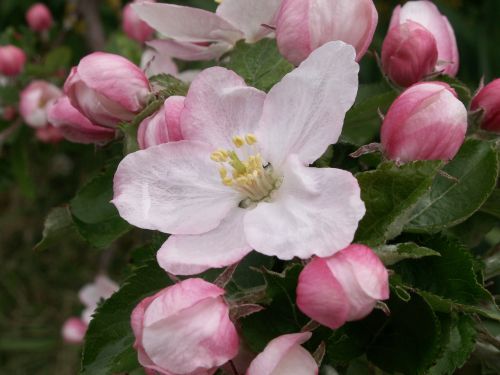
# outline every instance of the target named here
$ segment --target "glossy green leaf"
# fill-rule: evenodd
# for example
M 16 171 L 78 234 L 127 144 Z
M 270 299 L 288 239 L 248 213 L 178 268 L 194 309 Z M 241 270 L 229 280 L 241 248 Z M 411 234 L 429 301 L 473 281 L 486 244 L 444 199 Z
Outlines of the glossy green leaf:
M 410 242 L 408 243 L 400 243 L 393 245 L 384 245 L 376 247 L 373 249 L 375 252 L 386 266 L 389 266 L 398 262 L 405 259 L 418 259 L 423 257 L 432 256 L 440 256 L 439 253 L 431 249 Z
M 43 250 L 51 247 L 58 243 L 62 238 L 66 238 L 71 235 L 77 235 L 76 229 L 73 222 L 69 207 L 66 206 L 62 207 L 57 207 L 52 209 L 47 216 L 44 223 L 44 227 L 41 241 L 35 246 L 35 250 Z

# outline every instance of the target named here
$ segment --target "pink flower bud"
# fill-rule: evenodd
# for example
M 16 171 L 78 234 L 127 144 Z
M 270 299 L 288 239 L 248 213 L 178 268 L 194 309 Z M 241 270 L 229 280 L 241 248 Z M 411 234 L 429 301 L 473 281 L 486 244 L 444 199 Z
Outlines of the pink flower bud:
M 40 141 L 44 143 L 57 143 L 63 140 L 64 138 L 61 132 L 58 128 L 56 128 L 49 124 L 45 126 L 40 128 L 36 128 L 35 132 L 36 138 Z
M 25 122 L 29 125 L 35 128 L 41 128 L 46 127 L 48 123 L 47 116 L 47 106 L 63 95 L 61 90 L 52 84 L 42 80 L 35 80 L 21 92 L 20 97 L 19 111 Z
M 451 160 L 457 153 L 464 140 L 467 128 L 467 110 L 461 101 L 457 99 L 455 91 L 447 84 L 440 82 L 430 82 L 413 85 L 401 94 L 390 107 L 384 119 L 381 131 L 381 141 L 386 157 L 399 162 L 405 162 L 417 160 Z
M 150 91 L 149 82 L 141 69 L 125 58 L 117 55 L 100 52 L 95 52 L 83 58 L 77 67 L 73 68 L 64 85 L 64 92 L 69 97 L 71 104 L 95 124 L 110 127 L 114 127 L 122 121 L 131 121 L 146 105 Z
M 418 82 L 428 75 L 434 72 L 438 57 L 438 52 L 436 42 L 434 36 L 426 29 L 417 23 L 411 21 L 407 21 L 390 29 L 383 43 L 382 50 L 382 64 L 384 71 L 392 81 L 401 86 L 406 87 Z
M 376 254 L 369 248 L 362 245 L 353 244 L 328 258 L 315 257 L 303 270 L 299 276 L 297 291 L 297 304 L 300 310 L 309 317 L 330 328 L 335 329 L 341 326 L 347 321 L 352 321 L 362 319 L 370 313 L 378 300 L 384 300 L 389 298 L 388 272 Z
M 83 342 L 88 326 L 82 319 L 73 317 L 66 320 L 62 328 L 62 336 L 65 342 L 70 343 L 79 344 Z
M 356 48 L 358 62 L 362 57 L 371 43 L 378 21 L 378 15 L 372 0 L 283 0 L 276 19 L 276 36 L 279 49 L 282 55 L 293 64 L 298 65 L 309 56 L 312 51 L 328 42 L 339 40 L 352 45 Z
M 141 43 L 151 39 L 154 33 L 154 29 L 149 26 L 148 24 L 141 20 L 132 8 L 132 3 L 128 3 L 123 9 L 122 20 L 122 26 L 123 30 L 128 37 Z M 142 2 L 154 2 L 153 0 L 145 1 L 136 0 L 135 3 Z
M 138 142 L 141 149 L 145 149 L 149 147 L 164 143 L 181 140 L 183 139 L 180 126 L 180 120 L 181 114 L 184 108 L 184 103 L 185 97 L 179 96 L 172 96 L 167 98 L 164 104 L 157 113 L 145 119 L 140 125 L 138 131 Z
M 479 91 L 472 101 L 471 106 L 471 110 L 475 110 L 482 109 L 484 112 L 481 121 L 481 127 L 486 130 L 498 133 L 500 133 L 500 79 L 495 79 Z
M 68 98 L 65 96 L 60 98 L 50 105 L 47 111 L 48 121 L 55 127 L 59 129 L 62 134 L 68 141 L 79 143 L 88 143 L 103 144 L 115 138 L 115 130 L 99 126 L 93 124 L 75 108 L 71 104 Z
M 5 46 L 0 46 L 0 75 L 9 76 L 15 76 L 21 73 L 24 67 L 26 60 L 26 56 L 23 50 L 19 48 L 12 45 Z
M 42 32 L 51 28 L 53 21 L 51 13 L 48 7 L 42 3 L 36 3 L 29 8 L 26 14 L 26 19 L 29 26 L 32 30 L 38 32 Z
M 252 362 L 245 375 L 274 375 L 283 374 L 306 375 L 318 375 L 318 366 L 310 353 L 300 345 L 308 340 L 313 335 L 309 332 L 290 334 L 283 335 L 276 338 L 269 342 L 264 351 L 259 354 Z
M 423 0 L 418 1 L 408 1 L 402 6 L 397 6 L 394 11 L 391 20 L 389 29 L 409 21 L 416 22 L 428 30 L 434 37 L 436 42 L 438 53 L 438 59 L 435 70 L 440 71 L 451 76 L 455 76 L 458 72 L 459 62 L 458 47 L 453 29 L 447 18 L 439 12 L 439 9 L 431 1 Z
M 136 338 L 134 346 L 137 350 L 139 361 L 143 367 L 168 375 L 211 375 L 217 368 L 236 356 L 238 352 L 239 342 L 235 326 L 229 318 L 229 309 L 223 298 L 224 290 L 201 279 L 196 278 L 185 280 L 164 289 L 154 295 L 143 300 L 134 310 L 131 317 L 131 324 Z

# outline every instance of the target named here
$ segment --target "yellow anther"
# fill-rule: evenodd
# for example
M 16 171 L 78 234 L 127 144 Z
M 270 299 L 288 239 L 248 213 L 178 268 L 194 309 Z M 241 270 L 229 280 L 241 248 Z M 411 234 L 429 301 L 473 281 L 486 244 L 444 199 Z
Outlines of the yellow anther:
M 228 151 L 227 151 L 223 149 L 218 149 L 217 151 L 220 153 L 225 160 L 223 161 L 227 161 L 228 158 L 229 160 L 229 155 Z
M 212 160 L 216 162 L 221 162 L 222 156 L 218 151 L 215 151 L 211 153 L 210 158 Z
M 241 148 L 245 144 L 245 140 L 240 136 L 234 136 L 232 139 L 233 143 L 237 148 Z
M 222 167 L 219 169 L 219 173 L 222 180 L 223 178 L 223 180 L 227 177 L 227 173 L 228 173 L 226 168 Z
M 227 177 L 223 179 L 222 180 L 223 184 L 226 186 L 232 186 L 233 184 L 233 180 L 231 178 Z
M 256 143 L 257 143 L 257 138 L 254 134 L 250 133 L 245 136 L 246 143 L 249 145 L 252 145 Z
M 236 177 L 236 182 L 241 185 L 246 185 L 249 181 L 247 177 L 245 176 L 241 176 L 237 178 Z

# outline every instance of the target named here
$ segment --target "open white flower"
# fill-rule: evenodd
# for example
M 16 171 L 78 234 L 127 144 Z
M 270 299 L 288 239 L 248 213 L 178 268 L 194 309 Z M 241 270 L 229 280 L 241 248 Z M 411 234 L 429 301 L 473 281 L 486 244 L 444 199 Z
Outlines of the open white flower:
M 136 226 L 172 234 L 158 252 L 159 265 L 173 274 L 196 274 L 209 268 L 226 266 L 236 262 L 252 250 L 282 259 L 307 258 L 313 255 L 329 256 L 350 244 L 365 210 L 357 181 L 347 170 L 308 168 L 340 135 L 345 114 L 352 105 L 356 96 L 358 67 L 353 47 L 340 42 L 331 42 L 316 50 L 296 69 L 284 77 L 268 94 L 247 86 L 242 78 L 231 71 L 218 67 L 205 70 L 194 80 L 186 97 L 181 123 L 184 140 L 160 145 L 130 154 L 120 164 L 115 176 L 113 201 L 122 217 Z

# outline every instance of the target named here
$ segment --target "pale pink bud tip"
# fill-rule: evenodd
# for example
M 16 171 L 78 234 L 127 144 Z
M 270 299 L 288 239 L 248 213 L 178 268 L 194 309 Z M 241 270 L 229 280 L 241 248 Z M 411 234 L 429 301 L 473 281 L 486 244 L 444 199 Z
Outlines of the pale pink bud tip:
M 0 75 L 9 76 L 15 76 L 21 73 L 24 68 L 26 60 L 26 56 L 23 50 L 19 48 L 12 45 L 5 46 L 0 46 Z
M 411 20 L 390 29 L 384 41 L 382 48 L 382 65 L 384 71 L 392 81 L 401 86 L 406 87 L 418 82 L 428 75 L 434 72 L 438 57 L 437 45 L 434 37 L 428 30 Z
M 30 126 L 36 128 L 42 128 L 48 126 L 47 113 L 47 107 L 58 98 L 62 96 L 62 91 L 57 87 L 47 81 L 39 80 L 35 80 L 28 85 L 20 94 L 20 98 L 19 111 L 25 122 Z
M 132 3 L 128 3 L 123 9 L 122 20 L 122 26 L 123 30 L 128 37 L 141 43 L 151 39 L 154 33 L 154 29 L 150 27 L 147 23 L 141 20 L 132 7 Z M 134 2 L 153 2 L 152 0 L 148 1 L 136 1 Z
M 447 84 L 440 82 L 429 82 L 414 85 L 402 93 L 394 102 L 389 109 L 384 119 L 381 131 L 381 141 L 386 158 L 400 162 L 407 162 L 417 160 L 451 160 L 457 153 L 464 140 L 467 128 L 467 110 L 461 101 L 457 99 L 455 91 Z
M 482 108 L 483 112 L 480 123 L 482 128 L 489 131 L 500 133 L 500 79 L 495 79 L 479 91 L 472 101 L 470 109 L 474 111 Z
M 36 3 L 29 8 L 26 14 L 26 19 L 29 26 L 33 31 L 41 32 L 50 29 L 53 23 L 52 15 L 48 7 L 41 3 Z
M 131 323 L 136 340 L 134 346 L 137 350 L 139 361 L 143 367 L 164 374 L 212 374 L 217 368 L 236 356 L 239 349 L 239 341 L 235 327 L 229 318 L 229 309 L 223 297 L 224 290 L 201 279 L 194 278 L 185 280 L 164 289 L 156 294 L 141 301 L 132 312 Z
M 374 252 L 366 246 L 353 244 L 328 258 L 313 258 L 300 274 L 297 289 L 297 305 L 302 312 L 311 318 L 324 325 L 333 329 L 342 326 L 345 322 L 362 319 L 372 311 L 377 301 L 388 299 L 389 295 L 388 273 L 383 264 Z
M 333 1 L 311 0 L 283 0 L 276 19 L 276 36 L 279 49 L 282 55 L 293 64 L 298 65 L 308 57 L 310 53 L 319 47 L 331 41 L 342 41 L 353 46 L 356 50 L 358 61 L 362 58 L 371 43 L 378 21 L 378 15 L 372 0 L 337 0 Z
M 62 336 L 65 342 L 70 343 L 79 344 L 83 342 L 87 329 L 87 324 L 80 319 L 75 317 L 73 317 L 66 320 L 62 328 Z
M 269 342 L 264 351 L 257 356 L 252 362 L 245 375 L 266 375 L 283 374 L 306 375 L 314 375 L 318 374 L 318 366 L 310 353 L 300 345 L 311 338 L 311 332 L 300 333 L 283 335 L 276 338 Z

